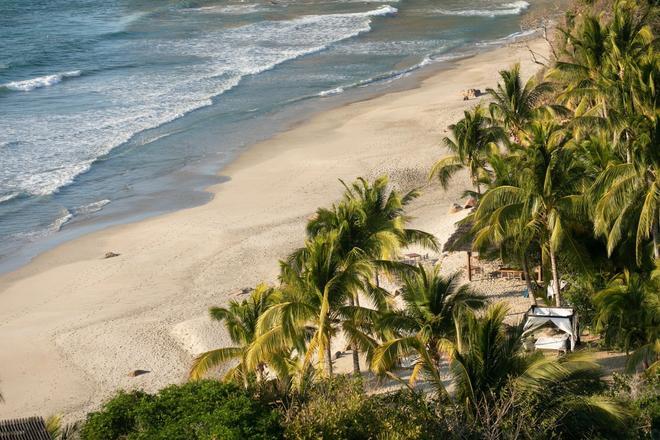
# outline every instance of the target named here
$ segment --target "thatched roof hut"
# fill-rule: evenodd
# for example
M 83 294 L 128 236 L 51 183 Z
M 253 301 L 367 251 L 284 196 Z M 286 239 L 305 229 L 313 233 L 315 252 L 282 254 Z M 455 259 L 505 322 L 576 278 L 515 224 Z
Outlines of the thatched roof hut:
M 25 418 L 0 421 L 0 439 L 7 440 L 51 440 L 44 421 L 42 417 L 32 417 L 28 418 Z
M 473 233 L 472 235 L 473 222 L 466 220 L 457 223 L 457 228 L 445 243 L 443 246 L 443 252 L 466 252 L 467 256 L 467 270 L 468 280 L 472 281 L 473 270 L 472 259 Z
M 444 252 L 472 252 L 473 236 L 471 232 L 474 223 L 468 221 L 458 222 L 456 229 L 444 244 L 443 249 Z

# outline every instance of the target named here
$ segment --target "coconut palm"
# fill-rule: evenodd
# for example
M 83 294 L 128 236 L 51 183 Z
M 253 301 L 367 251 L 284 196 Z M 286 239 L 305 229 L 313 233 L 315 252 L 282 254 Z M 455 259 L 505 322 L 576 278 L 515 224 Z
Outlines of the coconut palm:
M 63 424 L 61 415 L 54 415 L 48 417 L 45 421 L 46 429 L 49 435 L 52 440 L 70 440 L 79 438 L 80 424 L 79 422 L 68 424 Z
M 305 248 L 295 253 L 289 261 L 281 263 L 281 290 L 272 306 L 260 316 L 257 326 L 257 337 L 248 354 L 248 365 L 253 365 L 270 353 L 292 347 L 298 353 L 304 356 L 304 366 L 308 365 L 315 356 L 320 371 L 325 363 L 327 375 L 332 375 L 333 371 L 331 348 L 332 338 L 340 331 L 343 319 L 350 320 L 354 318 L 346 316 L 345 305 L 348 297 L 354 297 L 356 291 L 364 290 L 364 280 L 368 279 L 372 267 L 357 251 L 341 259 L 336 251 L 338 244 L 338 232 L 330 232 L 307 240 Z
M 574 106 L 587 102 L 593 106 L 598 105 L 600 109 L 599 115 L 606 117 L 606 96 L 596 93 L 598 83 L 602 81 L 602 78 L 609 66 L 608 52 L 607 47 L 608 31 L 607 27 L 602 25 L 598 17 L 587 15 L 579 23 L 575 25 L 572 32 L 564 29 L 560 29 L 567 39 L 568 43 L 564 49 L 563 57 L 555 62 L 554 68 L 550 70 L 547 76 L 558 80 L 566 87 L 559 97 L 569 104 L 573 101 Z
M 660 258 L 660 152 L 657 147 L 660 136 L 660 126 L 655 120 L 654 127 L 649 129 L 647 139 L 637 143 L 633 153 L 634 158 L 631 163 L 611 163 L 598 177 L 591 188 L 590 195 L 595 205 L 594 213 L 594 225 L 596 233 L 606 237 L 608 253 L 611 254 L 619 243 L 627 237 L 627 232 L 632 230 L 634 234 L 636 261 L 641 264 L 644 254 L 644 247 L 650 240 L 654 259 Z
M 398 267 L 392 260 L 403 246 L 417 244 L 437 250 L 437 241 L 433 235 L 406 227 L 409 220 L 404 211 L 407 205 L 419 196 L 418 191 L 413 190 L 403 195 L 389 187 L 389 179 L 382 175 L 371 183 L 359 177 L 351 186 L 344 184 L 345 192 L 341 202 L 329 208 L 320 208 L 307 225 L 308 236 L 312 237 L 333 232 L 337 234 L 337 245 L 336 250 L 339 259 L 362 257 L 373 264 L 375 286 L 369 285 L 369 280 L 365 280 L 365 289 L 361 292 L 356 291 L 354 296 L 348 296 L 348 306 L 359 306 L 359 293 L 366 294 L 377 308 L 386 307 L 387 292 L 379 288 L 378 271 L 383 268 L 391 268 Z M 352 341 L 354 372 L 359 373 L 359 352 L 356 341 Z M 355 322 L 351 328 L 356 331 L 360 324 Z M 367 313 L 363 310 L 357 314 L 352 312 L 353 317 Z M 358 333 L 350 332 L 354 337 Z
M 551 105 L 541 106 L 543 97 L 552 90 L 552 84 L 548 82 L 537 82 L 534 78 L 530 78 L 524 85 L 520 75 L 520 65 L 516 64 L 510 69 L 499 72 L 502 81 L 496 85 L 496 89 L 488 88 L 487 92 L 493 100 L 490 106 L 490 111 L 494 119 L 508 129 L 510 135 L 517 141 L 520 137 L 520 132 L 524 131 L 527 125 L 535 116 L 541 108 L 548 109 L 563 113 L 565 109 L 558 105 Z
M 596 307 L 596 330 L 605 332 L 606 341 L 620 343 L 628 354 L 631 349 L 650 344 L 653 348 L 656 341 L 660 336 L 660 287 L 656 280 L 650 280 L 641 275 L 626 270 L 612 279 L 606 288 L 597 293 L 594 298 L 594 303 Z
M 459 328 L 461 343 L 449 347 L 450 363 L 450 369 L 456 385 L 456 399 L 460 402 L 465 402 L 470 406 L 475 405 L 480 397 L 487 394 L 497 395 L 507 384 L 511 376 L 521 375 L 528 363 L 528 358 L 521 350 L 521 328 L 514 328 L 509 331 L 503 324 L 504 318 L 509 309 L 502 303 L 489 307 L 483 318 L 478 318 L 473 314 L 466 313 L 464 316 L 465 324 L 464 328 Z
M 586 211 L 586 205 L 580 195 L 587 184 L 582 162 L 576 157 L 569 133 L 550 118 L 540 118 L 532 121 L 527 128 L 527 132 L 522 140 L 524 147 L 520 152 L 518 167 L 518 182 L 510 185 L 503 185 L 490 189 L 484 194 L 474 217 L 477 222 L 495 224 L 502 230 L 506 229 L 506 221 L 515 218 L 524 226 L 523 230 L 534 237 L 549 256 L 554 286 L 559 286 L 559 275 L 557 261 L 557 253 L 564 244 L 573 254 L 579 254 L 579 246 L 568 233 L 570 220 L 577 213 Z M 556 303 L 560 305 L 560 293 L 556 292 Z
M 405 214 L 406 207 L 421 195 L 416 188 L 403 194 L 396 190 L 392 189 L 387 176 L 380 176 L 371 183 L 362 178 L 358 179 L 350 185 L 344 184 L 345 190 L 342 203 L 346 206 L 353 204 L 354 208 L 358 208 L 358 217 L 351 217 L 339 238 L 340 243 L 344 251 L 356 248 L 360 249 L 375 260 L 386 260 L 394 258 L 401 247 L 414 244 L 437 250 L 438 246 L 436 238 L 431 234 L 407 227 L 410 217 Z M 338 228 L 319 212 L 317 219 L 312 221 L 308 224 L 308 232 L 314 235 L 319 232 Z
M 493 124 L 492 120 L 488 117 L 482 107 L 478 105 L 471 111 L 464 111 L 464 118 L 455 124 L 449 126 L 453 139 L 446 136 L 443 140 L 445 146 L 452 154 L 441 159 L 435 163 L 430 172 L 430 177 L 438 179 L 444 189 L 447 189 L 451 177 L 460 170 L 466 167 L 478 195 L 481 195 L 481 182 L 485 180 L 489 182 L 488 160 L 493 150 L 497 151 L 497 142 L 503 140 L 504 136 L 500 127 Z
M 612 19 L 606 22 L 601 16 L 585 15 L 573 28 L 571 32 L 564 30 L 568 43 L 563 57 L 548 76 L 559 79 L 563 84 L 564 91 L 560 95 L 560 99 L 572 106 L 588 111 L 574 122 L 581 125 L 589 125 L 592 129 L 603 126 L 608 128 L 613 148 L 619 149 L 628 164 L 632 161 L 633 143 L 640 135 L 636 121 L 640 116 L 654 119 L 656 106 L 654 74 L 658 69 L 658 60 L 653 51 L 654 38 L 645 13 L 638 13 L 633 5 L 624 1 L 616 2 Z
M 474 235 L 473 249 L 486 253 L 490 247 L 495 247 L 499 249 L 500 258 L 504 261 L 515 261 L 522 269 L 528 293 L 531 297 L 533 304 L 536 304 L 535 288 L 532 282 L 532 272 L 530 268 L 530 255 L 538 254 L 538 247 L 537 243 L 538 235 L 536 230 L 523 218 L 519 217 L 517 212 L 513 212 L 511 218 L 506 218 L 507 212 L 503 210 L 474 223 L 472 231 Z M 474 221 L 475 216 L 470 216 L 471 220 Z
M 482 318 L 466 312 L 461 347 L 447 343 L 445 347 L 450 357 L 450 369 L 455 389 L 455 401 L 464 407 L 469 417 L 477 417 L 484 405 L 489 406 L 501 399 L 513 398 L 513 408 L 526 408 L 526 414 L 536 415 L 543 422 L 533 428 L 540 438 L 545 438 L 541 431 L 544 426 L 573 437 L 582 431 L 587 438 L 593 429 L 598 432 L 623 431 L 629 414 L 614 400 L 594 394 L 604 388 L 599 367 L 588 355 L 574 354 L 558 358 L 543 356 L 540 352 L 527 353 L 522 350 L 522 326 L 507 327 L 503 322 L 508 310 L 504 303 L 491 305 Z
M 223 322 L 234 345 L 213 350 L 198 355 L 195 359 L 189 373 L 189 377 L 194 380 L 202 378 L 211 370 L 222 365 L 236 363 L 224 373 L 223 380 L 240 382 L 247 387 L 250 374 L 255 374 L 263 378 L 266 368 L 270 363 L 274 370 L 285 363 L 286 351 L 282 350 L 265 353 L 253 369 L 249 366 L 246 359 L 249 348 L 256 338 L 256 330 L 258 319 L 271 305 L 276 290 L 263 284 L 259 284 L 246 300 L 240 301 L 232 300 L 227 307 L 214 307 L 210 309 L 210 315 L 212 319 Z
M 414 371 L 410 378 L 411 386 L 422 372 L 428 377 L 442 390 L 442 383 L 439 372 L 441 357 L 440 345 L 444 339 L 455 339 L 460 333 L 457 328 L 461 323 L 461 314 L 466 310 L 475 310 L 484 306 L 486 298 L 475 293 L 466 285 L 460 285 L 458 274 L 447 277 L 440 276 L 438 268 L 428 269 L 421 265 L 412 272 L 403 276 L 402 297 L 404 304 L 403 309 L 383 314 L 379 322 L 380 330 L 389 337 L 375 350 L 372 361 L 372 369 L 380 374 L 391 371 L 404 357 L 414 356 Z M 460 338 L 456 342 L 460 346 Z

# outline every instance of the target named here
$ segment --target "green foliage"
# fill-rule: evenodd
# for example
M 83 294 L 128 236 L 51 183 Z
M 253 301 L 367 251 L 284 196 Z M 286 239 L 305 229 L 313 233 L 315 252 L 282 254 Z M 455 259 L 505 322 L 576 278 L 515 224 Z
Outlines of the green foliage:
M 326 380 L 315 384 L 307 400 L 301 405 L 292 407 L 288 412 L 286 425 L 285 438 L 299 440 L 323 439 L 327 440 L 364 439 L 402 440 L 407 439 L 440 439 L 447 438 L 447 428 L 435 412 L 434 405 L 426 401 L 423 396 L 405 391 L 382 395 L 366 395 L 360 381 L 343 376 L 339 376 L 331 380 Z
M 274 439 L 281 438 L 281 427 L 278 413 L 262 403 L 253 399 L 245 392 L 232 385 L 211 381 L 199 381 L 180 385 L 172 385 L 153 395 L 138 391 L 129 393 L 121 392 L 114 398 L 105 404 L 100 411 L 89 414 L 82 429 L 82 439 L 87 440 L 103 440 L 124 439 L 128 440 L 149 439 L 187 440 L 192 439 Z
M 658 339 L 660 330 L 660 285 L 657 280 L 647 278 L 642 274 L 626 271 L 612 279 L 606 288 L 597 293 L 594 299 L 597 311 L 596 318 L 597 330 L 603 332 L 606 342 L 624 348 L 627 352 L 643 345 L 653 343 Z
M 660 438 L 660 375 L 656 372 L 648 372 L 641 375 L 634 375 L 614 373 L 613 378 L 613 383 L 607 393 L 625 401 L 633 409 L 635 416 L 634 418 L 635 422 L 630 428 L 628 438 L 653 439 Z
M 378 374 L 383 375 L 395 368 L 403 358 L 409 358 L 415 366 L 408 382 L 413 386 L 418 379 L 423 378 L 430 381 L 441 395 L 446 394 L 439 370 L 442 361 L 439 346 L 449 339 L 457 338 L 460 333 L 460 321 L 462 313 L 482 308 L 485 304 L 486 298 L 473 292 L 468 285 L 459 285 L 457 274 L 447 277 L 440 276 L 438 268 L 428 269 L 421 265 L 403 276 L 402 297 L 404 304 L 402 309 L 382 313 L 377 326 L 386 340 L 374 350 L 371 368 Z
M 596 307 L 594 303 L 594 297 L 597 292 L 605 287 L 605 282 L 603 279 L 603 274 L 593 274 L 591 275 L 582 275 L 569 278 L 569 286 L 564 295 L 568 304 L 575 309 L 579 317 L 579 321 L 581 329 L 589 328 L 594 329 L 596 325 Z
M 220 348 L 203 353 L 196 357 L 191 368 L 189 375 L 191 379 L 200 379 L 211 370 L 221 365 L 226 365 L 232 361 L 236 363 L 225 373 L 225 379 L 241 383 L 246 387 L 251 378 L 257 373 L 263 370 L 263 365 L 270 361 L 270 365 L 276 365 L 286 354 L 277 351 L 264 358 L 263 362 L 253 369 L 246 362 L 247 351 L 256 338 L 256 328 L 258 320 L 263 312 L 271 305 L 274 289 L 262 284 L 252 291 L 249 297 L 241 302 L 234 300 L 230 301 L 228 308 L 214 307 L 210 309 L 210 314 L 213 319 L 224 323 L 232 341 L 237 346 Z

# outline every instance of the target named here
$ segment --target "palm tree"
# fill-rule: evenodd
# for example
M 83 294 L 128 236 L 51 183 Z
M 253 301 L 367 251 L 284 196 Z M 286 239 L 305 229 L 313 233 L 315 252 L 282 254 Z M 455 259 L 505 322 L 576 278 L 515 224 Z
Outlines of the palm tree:
M 624 163 L 609 166 L 597 179 L 592 189 L 592 198 L 597 200 L 595 208 L 595 221 L 594 225 L 596 233 L 606 237 L 608 254 L 611 255 L 614 250 L 626 236 L 628 231 L 632 229 L 635 239 L 635 251 L 637 264 L 641 264 L 644 254 L 644 246 L 651 240 L 654 258 L 660 258 L 660 160 L 657 165 L 650 167 L 639 167 L 632 163 Z
M 255 373 L 263 379 L 265 370 L 269 363 L 273 366 L 285 364 L 286 352 L 282 350 L 266 353 L 256 364 L 256 368 L 251 368 L 247 362 L 247 354 L 256 337 L 256 329 L 259 318 L 271 305 L 276 291 L 272 288 L 260 283 L 252 293 L 251 291 L 250 297 L 240 302 L 231 300 L 228 307 L 214 307 L 210 309 L 210 314 L 213 319 L 224 323 L 231 340 L 234 345 L 213 350 L 198 355 L 194 360 L 188 376 L 194 380 L 201 379 L 212 369 L 235 361 L 236 364 L 225 373 L 224 380 L 235 381 L 247 387 L 249 376 Z
M 356 291 L 364 290 L 364 280 L 368 278 L 372 268 L 358 252 L 351 253 L 345 258 L 340 258 L 336 250 L 338 245 L 338 233 L 330 232 L 307 240 L 305 248 L 293 254 L 289 261 L 281 263 L 281 290 L 273 304 L 260 317 L 257 326 L 257 337 L 248 354 L 248 364 L 252 365 L 271 353 L 293 347 L 298 354 L 304 354 L 304 366 L 308 365 L 316 355 L 319 371 L 326 365 L 326 373 L 331 376 L 333 372 L 331 349 L 332 337 L 337 334 L 341 327 L 343 319 L 352 320 L 355 316 L 349 317 L 344 306 L 348 297 L 354 297 Z
M 652 347 L 660 336 L 660 287 L 657 281 L 647 279 L 640 274 L 632 273 L 627 270 L 613 278 L 605 289 L 597 293 L 594 298 L 594 303 L 596 307 L 596 327 L 598 331 L 605 331 L 606 340 L 622 344 L 627 354 L 631 350 L 650 343 Z
M 433 235 L 406 227 L 409 219 L 405 214 L 405 207 L 419 196 L 418 191 L 413 190 L 403 195 L 389 187 L 389 179 L 382 175 L 371 183 L 359 177 L 351 186 L 344 184 L 345 192 L 340 203 L 329 208 L 319 208 L 316 214 L 307 224 L 308 237 L 312 238 L 332 232 L 337 233 L 337 244 L 336 251 L 340 260 L 350 258 L 361 257 L 372 264 L 376 286 L 370 286 L 371 275 L 365 282 L 365 290 L 355 291 L 353 296 L 348 296 L 349 307 L 359 306 L 359 293 L 366 294 L 378 308 L 386 307 L 387 292 L 379 288 L 378 271 L 382 268 L 392 268 L 397 266 L 392 260 L 404 245 L 419 244 L 437 250 L 437 241 Z M 352 344 L 354 373 L 360 373 L 358 342 L 354 340 Z M 356 330 L 360 323 L 354 323 L 351 329 Z M 368 312 L 360 308 L 362 316 Z M 351 339 L 358 334 L 351 331 Z M 358 316 L 352 312 L 353 317 Z
M 507 212 L 500 211 L 500 213 L 483 218 L 473 224 L 473 230 L 474 235 L 473 248 L 482 252 L 487 251 L 490 246 L 498 246 L 501 261 L 513 260 L 521 266 L 527 289 L 533 303 L 536 304 L 535 288 L 532 282 L 532 272 L 530 268 L 530 255 L 537 254 L 538 250 L 537 240 L 538 234 L 533 228 L 529 228 L 525 218 L 518 217 L 515 211 L 510 218 L 506 218 Z M 474 221 L 474 215 L 469 218 Z
M 481 397 L 488 394 L 497 395 L 508 383 L 509 378 L 514 375 L 519 375 L 524 371 L 527 364 L 528 358 L 521 350 L 521 328 L 514 328 L 509 331 L 503 326 L 504 318 L 509 309 L 502 302 L 488 308 L 485 315 L 481 318 L 477 318 L 474 314 L 465 314 L 465 327 L 461 330 L 463 343 L 449 347 L 450 361 L 450 369 L 456 385 L 456 401 L 467 403 L 469 407 L 475 405 Z
M 338 233 L 338 251 L 344 255 L 358 249 L 374 262 L 393 259 L 402 247 L 415 244 L 437 250 L 438 246 L 436 238 L 431 234 L 407 227 L 410 219 L 405 212 L 406 207 L 419 196 L 419 191 L 414 189 L 404 194 L 392 189 L 387 176 L 380 176 L 371 183 L 360 177 L 349 186 L 342 181 L 345 191 L 341 202 L 329 209 L 323 208 L 318 209 L 315 216 L 307 223 L 307 231 L 309 237 L 334 231 Z
M 508 185 L 502 185 L 488 190 L 484 195 L 475 214 L 475 222 L 498 224 L 501 231 L 506 229 L 505 221 L 515 218 L 524 226 L 522 231 L 538 240 L 544 252 L 549 254 L 556 300 L 556 304 L 560 306 L 559 281 L 557 254 L 562 244 L 566 244 L 574 254 L 579 254 L 578 244 L 572 240 L 568 232 L 570 219 L 577 214 L 587 210 L 580 193 L 585 189 L 586 179 L 582 163 L 576 156 L 571 144 L 570 134 L 550 118 L 538 118 L 530 123 L 522 140 L 524 147 L 521 151 L 519 159 L 518 183 Z
M 464 118 L 455 124 L 449 126 L 453 139 L 446 137 L 442 141 L 452 154 L 441 159 L 435 163 L 430 172 L 430 178 L 436 177 L 445 190 L 451 178 L 456 172 L 464 168 L 468 169 L 473 184 L 476 188 L 477 194 L 481 196 L 481 184 L 482 180 L 490 181 L 488 167 L 488 160 L 493 149 L 497 150 L 497 142 L 502 141 L 504 137 L 501 128 L 493 124 L 492 120 L 487 117 L 481 106 L 476 106 L 472 112 L 464 111 Z
M 536 414 L 543 422 L 531 428 L 540 438 L 544 438 L 542 430 L 544 426 L 552 432 L 561 432 L 565 435 L 574 436 L 583 431 L 588 438 L 590 430 L 605 432 L 625 430 L 625 422 L 630 415 L 614 400 L 593 394 L 604 388 L 599 367 L 586 354 L 574 354 L 559 358 L 545 357 L 540 352 L 526 353 L 522 350 L 522 326 L 507 327 L 503 322 L 508 310 L 504 303 L 491 305 L 482 318 L 468 312 L 465 316 L 465 325 L 460 328 L 464 333 L 462 347 L 450 344 L 444 345 L 450 357 L 450 369 L 455 387 L 454 400 L 465 409 L 472 418 L 478 417 L 482 409 L 510 396 L 513 400 L 512 408 L 526 408 L 523 417 Z
M 581 117 L 574 122 L 589 125 L 593 128 L 604 126 L 608 128 L 613 148 L 620 148 L 625 162 L 632 163 L 635 140 L 642 134 L 636 121 L 641 118 L 655 119 L 656 105 L 654 75 L 658 68 L 658 61 L 654 53 L 654 37 L 648 22 L 648 12 L 638 13 L 633 5 L 623 0 L 615 4 L 613 18 L 608 23 L 600 16 L 586 15 L 574 26 L 572 31 L 563 30 L 568 42 L 564 55 L 549 75 L 560 80 L 564 85 L 560 98 L 566 102 L 586 111 L 586 118 Z
M 49 435 L 52 440 L 70 440 L 79 438 L 80 424 L 81 423 L 77 422 L 70 424 L 63 424 L 61 415 L 54 415 L 48 417 L 45 421 L 46 429 Z
M 548 82 L 537 83 L 536 79 L 530 78 L 524 85 L 520 75 L 520 65 L 516 64 L 509 70 L 504 70 L 499 72 L 502 82 L 497 84 L 496 89 L 488 88 L 487 92 L 492 97 L 493 101 L 490 105 L 490 111 L 494 120 L 506 127 L 514 140 L 519 141 L 521 132 L 525 130 L 526 126 L 536 115 L 541 106 L 542 100 L 546 94 L 552 90 L 552 84 Z M 563 113 L 565 109 L 558 105 L 547 105 L 542 107 L 547 110 L 552 110 Z
M 475 293 L 466 285 L 460 285 L 457 274 L 445 278 L 439 274 L 438 268 L 428 269 L 421 265 L 412 272 L 403 276 L 402 297 L 404 304 L 403 310 L 395 310 L 384 314 L 379 321 L 379 330 L 388 337 L 380 346 L 375 349 L 372 361 L 372 368 L 381 375 L 392 370 L 402 358 L 414 356 L 414 370 L 409 380 L 412 386 L 422 371 L 442 390 L 442 383 L 439 372 L 441 357 L 440 347 L 444 340 L 458 338 L 456 344 L 460 345 L 460 332 L 457 327 L 461 324 L 461 314 L 467 310 L 475 310 L 484 306 L 486 298 Z

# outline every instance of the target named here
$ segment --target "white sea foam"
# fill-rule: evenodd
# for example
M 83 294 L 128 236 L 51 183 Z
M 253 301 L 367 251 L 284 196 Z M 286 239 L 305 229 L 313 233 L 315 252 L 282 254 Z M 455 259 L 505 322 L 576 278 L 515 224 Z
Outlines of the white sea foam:
M 332 89 L 323 91 L 318 93 L 317 96 L 322 97 L 327 97 L 343 93 L 348 89 L 352 89 L 360 87 L 365 87 L 376 83 L 385 84 L 389 83 L 407 76 L 421 68 L 437 62 L 447 61 L 458 56 L 459 55 L 449 56 L 435 56 L 427 55 L 418 63 L 404 69 L 390 72 L 344 86 L 340 86 Z
M 502 4 L 494 8 L 478 9 L 433 9 L 431 13 L 442 15 L 457 16 L 493 17 L 511 15 L 519 15 L 523 12 L 528 9 L 530 5 L 527 1 L 520 0 L 514 2 Z
M 51 86 L 55 84 L 60 83 L 63 79 L 80 76 L 82 72 L 80 70 L 71 71 L 57 74 L 48 75 L 20 81 L 14 81 L 0 85 L 0 88 L 4 88 L 16 91 L 30 91 L 39 88 Z
M 325 97 L 340 94 L 344 92 L 346 90 L 342 87 L 337 87 L 332 89 L 323 91 L 318 94 L 318 96 L 323 97 Z
M 13 199 L 19 196 L 19 193 L 15 192 L 11 192 L 7 194 L 0 195 L 0 203 L 2 203 Z
M 502 38 L 489 41 L 485 41 L 476 43 L 476 46 L 483 47 L 496 46 L 517 41 L 517 40 L 524 39 L 535 34 L 539 33 L 540 29 L 531 29 L 523 31 L 515 32 L 506 36 Z
M 10 240 L 15 240 L 32 242 L 47 237 L 56 232 L 60 231 L 62 227 L 72 219 L 73 215 L 69 210 L 62 208 L 58 214 L 58 217 L 51 223 L 47 226 L 41 229 L 24 232 L 20 232 L 15 234 L 10 237 Z
M 56 232 L 60 230 L 66 223 L 70 221 L 73 216 L 73 214 L 67 210 L 63 209 L 60 216 L 49 226 L 48 230 L 51 232 Z
M 104 199 L 74 208 L 73 213 L 75 215 L 87 215 L 96 212 L 100 211 L 105 206 L 111 202 L 109 199 Z
M 214 98 L 237 86 L 244 77 L 261 73 L 287 61 L 326 49 L 336 43 L 370 31 L 373 17 L 394 15 L 398 10 L 387 4 L 366 12 L 300 16 L 289 20 L 263 21 L 221 30 L 200 32 L 197 37 L 182 39 L 143 40 L 137 39 L 125 42 L 126 50 L 150 53 L 162 59 L 185 57 L 194 61 L 164 70 L 129 69 L 122 73 L 121 81 L 115 77 L 111 82 L 102 74 L 94 75 L 76 83 L 75 89 L 64 92 L 97 97 L 103 100 L 103 106 L 47 112 L 28 117 L 21 111 L 8 111 L 3 114 L 3 128 L 0 132 L 0 144 L 14 144 L 12 154 L 3 156 L 0 171 L 0 187 L 3 191 L 45 196 L 72 182 L 82 173 L 87 172 L 95 161 L 139 132 L 159 126 L 212 103 Z M 51 85 L 67 77 L 81 74 L 76 71 L 45 79 L 41 78 L 11 84 L 21 90 Z
M 180 10 L 184 12 L 205 13 L 213 13 L 227 15 L 243 15 L 267 11 L 271 9 L 265 5 L 255 4 L 235 4 L 233 5 L 223 5 L 205 6 L 194 8 L 187 8 Z

